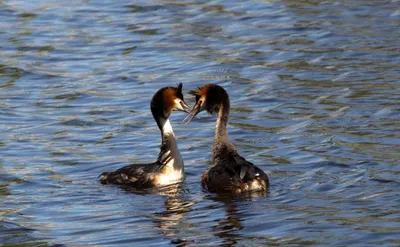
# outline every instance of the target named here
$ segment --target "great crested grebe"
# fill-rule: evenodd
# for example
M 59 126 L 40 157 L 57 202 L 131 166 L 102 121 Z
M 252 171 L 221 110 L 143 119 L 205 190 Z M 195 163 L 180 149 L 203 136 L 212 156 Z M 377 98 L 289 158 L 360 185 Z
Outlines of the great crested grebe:
M 177 110 L 187 112 L 188 107 L 184 100 L 182 92 L 182 83 L 179 83 L 177 88 L 173 87 L 165 87 L 157 91 L 153 97 L 150 106 L 152 114 L 161 132 L 161 138 L 162 140 L 159 154 L 156 162 L 147 164 L 134 164 L 123 167 L 113 172 L 105 172 L 100 175 L 99 179 L 102 184 L 111 184 L 126 185 L 138 188 L 144 188 L 165 186 L 183 181 L 184 175 L 184 164 L 180 153 L 178 149 L 173 130 L 169 120 L 170 112 Z
M 255 191 L 267 191 L 269 184 L 269 180 L 267 174 L 262 170 L 250 162 L 246 161 L 243 157 L 239 155 L 236 148 L 229 139 L 227 129 L 227 125 L 230 108 L 230 103 L 228 94 L 222 87 L 215 84 L 207 84 L 199 88 L 189 92 L 196 97 L 196 103 L 191 111 L 183 121 L 187 124 L 199 113 L 205 110 L 211 115 L 218 114 L 215 132 L 212 157 L 213 167 L 204 173 L 201 178 L 202 187 L 211 192 L 222 193 L 237 193 Z

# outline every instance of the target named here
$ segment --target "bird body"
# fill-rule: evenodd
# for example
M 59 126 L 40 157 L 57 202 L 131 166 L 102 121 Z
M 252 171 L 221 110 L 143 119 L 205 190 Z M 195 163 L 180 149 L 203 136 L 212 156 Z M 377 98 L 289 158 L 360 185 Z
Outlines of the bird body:
M 207 190 L 211 192 L 222 193 L 238 193 L 254 191 L 264 191 L 268 189 L 269 181 L 267 174 L 262 170 L 238 154 L 237 149 L 228 138 L 227 125 L 230 108 L 230 103 L 228 94 L 223 88 L 215 84 L 207 84 L 195 90 L 189 92 L 196 96 L 196 102 L 192 110 L 185 119 L 184 122 L 189 123 L 200 111 L 206 111 L 211 114 L 217 114 L 217 119 L 214 138 L 212 157 L 213 166 L 201 176 L 201 180 L 202 186 Z
M 162 141 L 157 161 L 145 164 L 134 164 L 123 167 L 115 171 L 102 173 L 99 177 L 99 181 L 103 184 L 111 184 L 126 185 L 138 188 L 159 187 L 181 182 L 184 177 L 184 163 L 178 148 L 173 130 L 169 118 L 171 112 L 177 110 L 182 111 L 186 111 L 187 106 L 183 99 L 182 90 L 182 84 L 180 83 L 177 88 L 171 87 L 166 87 L 161 89 L 156 92 L 152 99 L 150 106 L 152 114 L 161 132 L 161 137 Z

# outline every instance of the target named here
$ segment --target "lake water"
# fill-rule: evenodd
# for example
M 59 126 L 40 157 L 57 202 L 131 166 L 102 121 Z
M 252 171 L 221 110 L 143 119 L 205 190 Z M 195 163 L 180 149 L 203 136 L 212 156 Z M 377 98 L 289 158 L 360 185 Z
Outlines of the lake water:
M 111 1 L 51 0 L 39 1 L 5 0 L 0 2 L 0 244 L 7 246 L 133 246 L 400 246 L 400 4 L 399 0 L 301 1 L 287 0 L 273 1 Z M 232 107 L 229 126 L 230 136 L 242 155 L 266 171 L 272 183 L 268 194 L 255 194 L 251 197 L 221 198 L 203 191 L 200 186 L 200 176 L 211 164 L 211 150 L 215 118 L 204 113 L 185 127 L 181 122 L 186 114 L 174 112 L 171 120 L 185 164 L 186 179 L 182 185 L 150 194 L 131 193 L 114 186 L 104 186 L 97 182 L 97 175 L 133 163 L 153 162 L 158 154 L 160 135 L 149 110 L 149 100 L 160 87 L 175 85 L 183 81 L 187 101 L 191 106 L 194 100 L 186 91 L 206 83 L 218 83 L 230 93 Z

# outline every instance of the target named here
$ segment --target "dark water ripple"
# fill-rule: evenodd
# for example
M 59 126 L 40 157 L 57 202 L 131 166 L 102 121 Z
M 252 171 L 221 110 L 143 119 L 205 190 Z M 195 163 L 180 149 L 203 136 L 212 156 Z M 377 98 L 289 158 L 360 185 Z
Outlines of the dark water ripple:
M 152 245 L 163 246 L 267 246 L 396 246 L 400 244 L 399 154 L 400 86 L 400 8 L 397 0 L 373 1 L 228 1 L 151 1 L 44 1 L 36 2 L 12 0 L 0 3 L 0 218 L 0 243 L 4 246 Z M 209 164 L 215 118 L 203 114 L 188 126 L 180 124 L 184 114 L 173 114 L 172 120 L 186 167 L 187 180 L 180 186 L 145 194 L 97 184 L 96 178 L 101 172 L 118 168 L 129 163 L 154 161 L 159 143 L 159 135 L 149 111 L 149 101 L 156 89 L 183 81 L 185 91 L 209 82 L 223 85 L 230 94 L 232 107 L 229 129 L 231 138 L 245 157 L 261 167 L 269 174 L 272 184 L 268 194 L 256 194 L 235 198 L 225 198 L 206 193 L 199 187 L 199 177 Z M 186 101 L 194 103 L 188 94 Z

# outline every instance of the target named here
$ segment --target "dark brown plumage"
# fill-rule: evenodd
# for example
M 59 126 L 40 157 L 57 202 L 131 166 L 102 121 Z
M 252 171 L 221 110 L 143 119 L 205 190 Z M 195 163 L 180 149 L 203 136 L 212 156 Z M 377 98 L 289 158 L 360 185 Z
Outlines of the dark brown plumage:
M 226 128 L 228 120 L 230 107 L 229 97 L 226 91 L 221 87 L 215 84 L 207 84 L 189 92 L 196 97 L 196 102 L 192 110 L 183 121 L 189 123 L 196 115 L 202 111 L 206 111 L 210 114 L 218 114 L 215 132 L 213 148 L 213 158 L 212 156 L 213 166 L 203 174 L 201 180 L 202 186 L 210 192 L 223 193 L 237 193 L 253 191 L 267 191 L 269 184 L 269 180 L 267 174 L 259 168 L 239 155 L 235 146 L 230 142 Z

